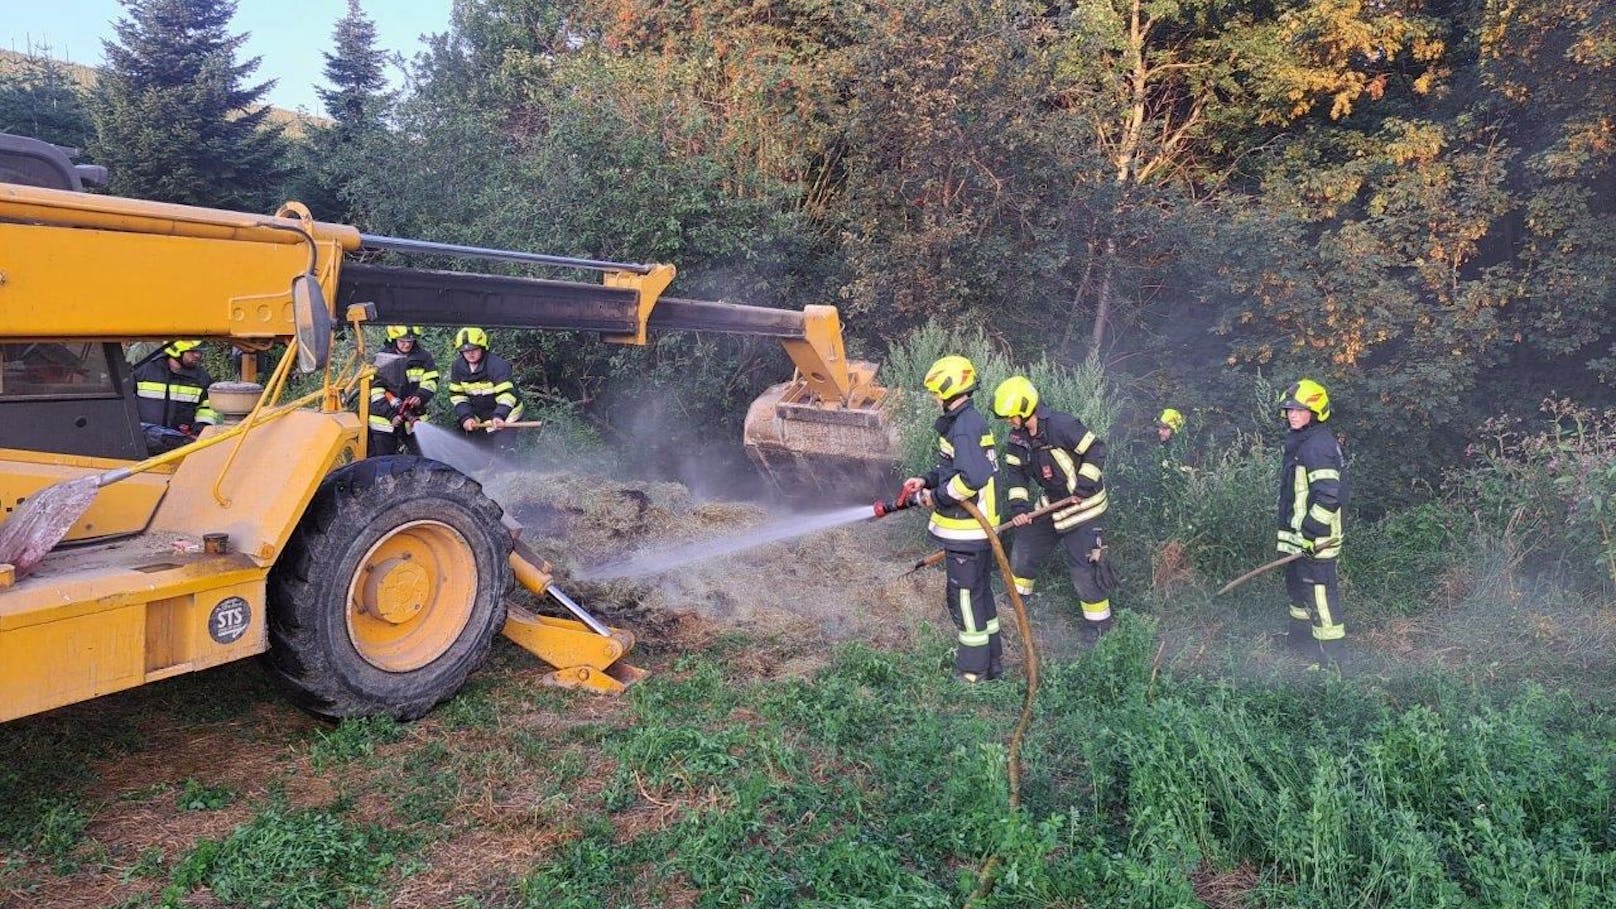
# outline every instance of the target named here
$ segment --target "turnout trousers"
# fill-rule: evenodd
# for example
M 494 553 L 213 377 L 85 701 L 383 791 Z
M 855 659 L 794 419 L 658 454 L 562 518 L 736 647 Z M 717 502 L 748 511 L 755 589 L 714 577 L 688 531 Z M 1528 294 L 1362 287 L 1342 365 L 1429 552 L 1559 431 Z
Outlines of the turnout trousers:
M 402 453 L 421 457 L 422 453 L 421 447 L 413 432 L 404 432 L 400 431 L 388 432 L 370 429 L 368 440 L 368 450 L 369 456 L 393 455 Z
M 1097 633 L 1109 629 L 1112 622 L 1112 613 L 1107 592 L 1099 576 L 1100 566 L 1090 560 L 1090 554 L 1098 545 L 1100 526 L 1094 521 L 1083 522 L 1062 533 L 1055 528 L 1052 516 L 1046 516 L 1015 530 L 1012 542 L 1011 564 L 1017 590 L 1026 598 L 1034 593 L 1039 565 L 1056 546 L 1063 550 L 1074 588 L 1078 595 L 1084 617 L 1091 631 Z
M 958 646 L 955 653 L 955 671 L 987 678 L 998 678 L 1002 673 L 1002 650 L 997 613 L 990 581 L 993 558 L 991 551 L 963 551 L 948 549 L 945 557 L 946 589 L 947 606 L 958 633 Z
M 1304 557 L 1286 565 L 1286 587 L 1290 602 L 1291 637 L 1302 640 L 1309 633 L 1323 655 L 1334 655 L 1340 648 L 1345 632 L 1336 559 L 1318 559 Z

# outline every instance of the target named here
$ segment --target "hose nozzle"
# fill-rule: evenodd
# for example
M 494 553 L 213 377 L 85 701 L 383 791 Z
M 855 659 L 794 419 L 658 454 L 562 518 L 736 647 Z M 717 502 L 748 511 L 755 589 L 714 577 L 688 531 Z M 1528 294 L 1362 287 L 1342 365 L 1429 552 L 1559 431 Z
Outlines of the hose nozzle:
M 887 500 L 878 500 L 873 503 L 873 510 L 875 518 L 881 518 L 895 512 L 909 508 L 912 504 L 911 500 L 904 498 Z
M 877 519 L 897 511 L 906 509 L 914 505 L 916 500 L 916 495 L 922 488 L 922 481 L 918 478 L 912 478 L 905 482 L 896 498 L 888 500 L 878 500 L 873 505 L 874 514 Z

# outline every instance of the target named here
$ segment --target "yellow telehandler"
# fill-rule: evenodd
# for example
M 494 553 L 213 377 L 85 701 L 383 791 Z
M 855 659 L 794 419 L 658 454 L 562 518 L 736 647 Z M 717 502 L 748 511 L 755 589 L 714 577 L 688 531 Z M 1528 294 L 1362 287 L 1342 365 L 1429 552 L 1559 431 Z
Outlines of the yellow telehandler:
M 553 585 L 549 570 L 475 481 L 444 463 L 406 456 L 365 458 L 369 366 L 360 329 L 365 321 L 599 332 L 613 342 L 641 345 L 662 329 L 734 332 L 779 337 L 798 369 L 795 379 L 770 389 L 748 412 L 745 446 L 764 474 L 780 479 L 846 471 L 882 474 L 891 469 L 895 444 L 871 364 L 847 362 L 836 309 L 820 305 L 800 312 L 661 297 L 676 273 L 672 266 L 595 261 L 365 235 L 350 226 L 318 222 L 297 202 L 269 217 L 85 193 L 82 180 L 97 175 L 48 143 L 0 134 L 0 506 L 0 650 L 0 722 L 258 654 L 301 706 L 323 715 L 418 717 L 456 692 L 502 632 L 549 664 L 552 683 L 615 692 L 640 674 L 623 662 L 633 635 L 602 624 Z M 170 453 L 150 458 L 134 407 L 125 343 L 211 338 L 253 353 L 283 342 L 286 354 L 224 424 Z M 531 263 L 602 272 L 600 284 L 365 264 L 344 257 L 361 250 Z M 514 581 L 563 605 L 575 618 L 541 616 L 505 601 Z M 335 362 L 332 331 L 339 320 L 351 323 L 359 349 Z M 286 392 L 294 370 L 319 377 L 319 388 L 298 398 Z

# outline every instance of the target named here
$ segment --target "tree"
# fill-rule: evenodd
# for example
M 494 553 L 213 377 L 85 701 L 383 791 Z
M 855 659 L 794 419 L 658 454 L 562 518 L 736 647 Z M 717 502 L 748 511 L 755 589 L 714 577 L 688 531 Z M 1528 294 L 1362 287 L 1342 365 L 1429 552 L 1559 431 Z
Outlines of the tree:
M 374 23 L 365 15 L 359 0 L 348 0 L 346 15 L 338 21 L 333 34 L 335 53 L 325 52 L 324 74 L 332 88 L 316 90 L 339 133 L 360 134 L 380 128 L 383 116 L 392 96 L 384 91 L 387 81 L 383 68 L 387 57 L 376 45 L 377 35 Z
M 919 0 L 881 0 L 868 6 L 858 23 L 860 36 L 843 81 L 846 180 L 838 216 L 849 278 L 840 293 L 846 308 L 890 338 L 919 324 L 954 324 L 955 320 L 991 322 L 996 330 L 1031 337 L 1047 308 L 1065 255 L 1056 225 L 1068 207 L 1056 162 L 1065 143 L 1040 102 L 1050 74 L 1038 46 L 1034 5 L 1017 0 L 971 0 L 943 5 Z
M 332 122 L 310 126 L 306 140 L 295 144 L 292 158 L 295 172 L 289 191 L 321 219 L 351 221 L 363 219 L 363 206 L 356 204 L 355 186 L 372 162 L 389 160 L 392 154 L 387 127 L 395 102 L 393 94 L 385 91 L 387 80 L 383 69 L 388 57 L 377 45 L 375 24 L 366 16 L 358 0 L 349 0 L 347 11 L 333 29 L 334 52 L 325 52 L 324 74 L 330 87 L 316 89 Z
M 1100 355 L 1121 301 L 1117 290 L 1123 272 L 1161 269 L 1161 233 L 1194 214 L 1188 210 L 1225 190 L 1242 158 L 1327 101 L 1331 121 L 1347 116 L 1364 98 L 1378 99 L 1398 67 L 1414 71 L 1416 92 L 1428 90 L 1442 46 L 1431 39 L 1432 21 L 1417 15 L 1417 2 L 1366 4 L 1358 0 L 1287 0 L 1277 3 L 1236 0 L 1072 0 L 1057 43 L 1055 103 L 1081 124 L 1098 152 L 1099 169 L 1073 173 L 1079 186 L 1110 183 L 1111 208 L 1086 229 L 1083 273 L 1072 302 L 1074 319 L 1092 297 L 1091 355 Z
M 32 137 L 64 146 L 84 149 L 94 134 L 94 126 L 85 102 L 85 93 L 64 64 L 50 58 L 48 48 L 32 49 L 8 69 L 0 73 L 0 131 Z
M 117 42 L 103 42 L 108 61 L 97 89 L 95 153 L 111 172 L 111 189 L 118 194 L 174 202 L 262 211 L 276 204 L 283 175 L 284 141 L 281 128 L 269 123 L 263 98 L 273 83 L 244 84 L 259 65 L 259 57 L 237 63 L 236 55 L 246 37 L 227 31 L 237 5 L 231 0 L 123 0 L 127 16 L 116 23 Z

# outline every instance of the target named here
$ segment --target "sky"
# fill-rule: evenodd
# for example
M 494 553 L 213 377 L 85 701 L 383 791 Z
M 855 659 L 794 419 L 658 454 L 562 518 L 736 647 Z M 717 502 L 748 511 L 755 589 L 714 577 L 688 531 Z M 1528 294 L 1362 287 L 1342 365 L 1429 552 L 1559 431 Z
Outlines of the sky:
M 314 86 L 323 83 L 324 52 L 330 50 L 334 25 L 346 11 L 346 0 L 239 0 L 231 33 L 251 33 L 238 58 L 262 57 L 255 80 L 278 80 L 266 97 L 272 105 L 289 109 L 303 108 L 314 114 L 324 114 Z M 124 14 L 119 0 L 0 0 L 0 48 L 22 52 L 47 45 L 53 57 L 99 67 L 104 61 L 102 41 L 116 38 L 113 23 Z M 363 0 L 366 15 L 376 23 L 380 49 L 410 57 L 422 49 L 421 36 L 447 30 L 452 0 Z M 390 73 L 395 88 L 402 82 L 399 72 Z

